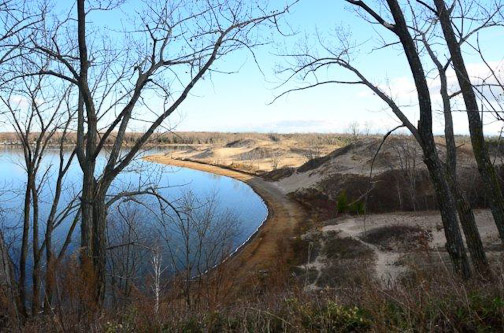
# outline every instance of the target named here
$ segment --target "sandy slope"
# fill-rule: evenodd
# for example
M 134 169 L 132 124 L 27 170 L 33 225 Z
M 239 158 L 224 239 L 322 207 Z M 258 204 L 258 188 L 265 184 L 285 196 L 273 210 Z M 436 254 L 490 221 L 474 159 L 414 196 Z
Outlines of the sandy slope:
M 252 174 L 258 171 L 268 169 L 266 165 L 271 162 L 271 153 L 263 153 L 263 149 L 274 151 L 282 150 L 285 154 L 281 155 L 283 164 L 290 158 L 295 150 L 296 142 L 272 142 L 264 140 L 243 140 L 216 146 L 209 145 L 196 149 L 170 152 L 165 155 L 155 155 L 145 158 L 150 161 L 195 169 L 235 178 L 248 184 L 264 199 L 269 209 L 269 215 L 266 223 L 252 239 L 231 261 L 236 264 L 242 278 L 263 270 L 272 270 L 285 250 L 279 248 L 279 243 L 292 237 L 296 226 L 306 218 L 311 218 L 298 202 L 288 198 L 287 194 L 310 188 L 319 188 L 321 184 L 337 184 L 336 175 L 367 177 L 379 141 L 374 138 L 368 138 L 329 153 L 311 168 L 304 165 L 289 176 L 274 182 L 268 182 Z M 364 226 L 364 218 L 354 217 L 340 217 L 336 220 L 323 222 L 327 225 L 322 231 L 339 231 L 342 236 L 350 236 L 362 242 L 362 235 L 367 231 L 384 227 L 404 226 L 418 226 L 430 232 L 432 236 L 429 245 L 433 252 L 444 252 L 445 238 L 439 213 L 430 211 L 420 211 L 416 213 L 402 212 L 368 215 Z M 401 169 L 406 160 L 409 166 L 414 165 L 413 170 L 418 171 L 424 169 L 419 150 L 408 138 L 394 138 L 384 145 L 374 164 L 374 175 Z M 385 250 L 367 242 L 366 245 L 376 253 L 376 274 L 383 279 L 394 279 L 405 270 L 398 264 L 405 253 L 398 250 Z M 477 210 L 476 217 L 483 241 L 490 252 L 494 252 L 500 242 L 490 213 L 486 210 Z M 474 164 L 469 152 L 464 152 L 459 155 L 459 168 L 464 169 Z M 243 166 L 244 158 L 255 158 L 253 169 L 244 170 Z M 298 166 L 304 161 L 301 155 L 297 153 L 297 160 L 289 165 Z M 385 181 L 385 192 L 393 192 L 388 181 Z M 239 169 L 247 172 L 242 172 L 233 170 Z M 322 190 L 328 190 L 326 185 Z
M 253 173 L 269 172 L 275 169 L 286 167 L 299 167 L 310 158 L 326 155 L 335 149 L 341 146 L 341 142 L 337 139 L 327 142 L 314 142 L 309 140 L 310 135 L 298 135 L 294 138 L 283 138 L 275 141 L 270 139 L 257 137 L 252 135 L 247 139 L 241 139 L 230 142 L 221 142 L 212 144 L 192 145 L 169 152 L 169 156 L 175 159 L 196 161 L 214 165 L 218 165 Z M 323 141 L 319 137 L 319 141 Z
M 163 155 L 154 155 L 144 158 L 148 161 L 193 169 L 208 172 L 233 178 L 244 182 L 251 186 L 263 199 L 267 204 L 269 211 L 267 220 L 257 233 L 229 262 L 237 266 L 239 278 L 244 279 L 262 270 L 271 270 L 277 261 L 279 254 L 278 244 L 283 240 L 287 240 L 293 236 L 296 225 L 303 219 L 307 218 L 306 212 L 298 203 L 288 198 L 276 187 L 271 183 L 265 181 L 258 177 L 255 177 L 248 174 L 201 163 L 186 161 L 175 160 Z
M 431 236 L 428 245 L 432 252 L 445 252 L 444 246 L 446 241 L 439 212 L 432 211 L 422 212 L 402 212 L 394 213 L 369 215 L 365 217 L 348 217 L 336 220 L 326 221 L 328 225 L 322 228 L 323 232 L 334 231 L 338 231 L 340 237 L 352 237 L 358 240 L 373 250 L 376 256 L 375 266 L 377 277 L 386 283 L 393 282 L 401 273 L 405 272 L 405 267 L 399 264 L 401 256 L 406 254 L 399 251 L 385 251 L 373 244 L 364 242 L 361 237 L 366 233 L 383 227 L 408 226 L 419 227 L 429 232 Z M 500 242 L 497 230 L 489 210 L 474 210 L 475 216 L 482 240 L 489 256 L 501 253 L 498 249 Z

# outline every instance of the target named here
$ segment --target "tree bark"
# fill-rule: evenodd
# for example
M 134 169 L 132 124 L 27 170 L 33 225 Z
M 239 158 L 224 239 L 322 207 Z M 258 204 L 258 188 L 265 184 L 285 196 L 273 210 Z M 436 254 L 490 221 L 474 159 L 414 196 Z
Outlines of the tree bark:
M 105 295 L 106 279 L 106 246 L 107 242 L 106 237 L 106 230 L 107 210 L 105 202 L 105 196 L 108 185 L 107 188 L 99 191 L 96 195 L 93 207 L 93 261 L 94 273 L 96 278 L 95 285 L 96 291 L 95 300 L 100 307 L 103 303 Z
M 451 189 L 454 194 L 457 206 L 457 210 L 465 237 L 469 252 L 474 266 L 478 274 L 484 276 L 488 276 L 490 269 L 481 238 L 475 219 L 473 211 L 458 184 L 455 180 L 449 179 Z
M 456 146 L 453 127 L 453 121 L 451 111 L 451 105 L 448 93 L 446 71 L 444 67 L 438 65 L 438 70 L 440 75 L 441 87 L 441 94 L 443 101 L 443 110 L 445 122 L 446 158 L 446 169 L 451 190 L 454 196 L 460 221 L 465 237 L 468 249 L 474 266 L 479 273 L 485 275 L 489 273 L 489 266 L 480 235 L 475 219 L 473 211 L 469 203 L 461 189 L 457 181 L 457 161 Z
M 32 225 L 33 225 L 32 230 L 33 231 L 32 235 L 33 239 L 32 242 L 33 260 L 32 283 L 32 315 L 34 316 L 38 314 L 40 310 L 40 287 L 41 283 L 40 272 L 41 258 L 39 248 L 39 204 L 38 193 L 36 185 L 33 180 L 30 190 L 32 193 L 32 204 L 33 208 Z M 34 178 L 36 175 L 36 171 L 33 176 Z
M 464 61 L 459 43 L 458 43 L 451 23 L 450 14 L 445 5 L 444 0 L 434 0 L 438 15 L 446 42 L 450 53 L 457 78 L 467 110 L 466 111 L 468 118 L 471 141 L 474 154 L 483 183 L 485 192 L 488 198 L 490 207 L 502 242 L 504 242 L 504 199 L 496 172 L 490 160 L 483 132 L 483 124 L 479 113 L 479 109 L 477 101 Z
M 94 297 L 97 302 L 102 299 L 101 290 L 101 282 L 104 278 L 97 275 L 103 273 L 97 265 L 98 261 L 94 256 L 99 249 L 94 249 L 95 245 L 101 241 L 95 239 L 101 237 L 96 229 L 100 223 L 96 219 L 97 215 L 94 208 L 99 204 L 96 195 L 96 191 L 97 183 L 95 177 L 96 161 L 95 152 L 97 140 L 97 119 L 92 97 L 88 84 L 88 75 L 89 63 L 86 40 L 86 21 L 85 0 L 77 0 L 77 28 L 79 51 L 80 70 L 78 83 L 79 89 L 79 96 L 78 117 L 79 125 L 78 132 L 79 141 L 85 138 L 85 154 L 79 153 L 79 159 L 83 173 L 81 208 L 82 213 L 81 228 L 81 264 L 83 267 L 83 273 L 86 274 L 88 279 L 92 279 L 90 283 L 95 294 Z M 87 131 L 85 136 L 83 133 L 84 112 L 87 116 Z M 84 151 L 84 142 L 79 142 L 77 150 Z
M 456 202 L 458 214 L 466 240 L 473 264 L 479 274 L 486 275 L 489 273 L 489 266 L 479 232 L 472 209 L 464 194 L 461 190 L 457 181 L 457 160 L 456 145 L 453 127 L 453 121 L 451 103 L 450 97 L 448 91 L 448 82 L 446 72 L 449 63 L 443 66 L 430 46 L 424 34 L 422 38 L 424 45 L 431 59 L 434 63 L 438 71 L 440 79 L 440 93 L 443 103 L 443 111 L 445 126 L 446 156 L 446 170 L 450 187 Z
M 0 233 L 0 288 L 5 288 L 6 293 L 5 294 L 10 300 L 13 312 L 14 312 L 16 321 L 19 323 L 22 318 L 19 317 L 20 301 L 19 296 L 16 291 L 14 274 L 13 271 L 13 264 L 9 255 L 8 250 L 5 244 L 2 231 Z
M 433 154 L 429 157 L 429 151 L 424 152 L 424 161 L 428 168 L 436 192 L 436 196 L 442 219 L 445 234 L 447 242 L 446 247 L 448 253 L 454 266 L 454 270 L 464 278 L 470 278 L 471 271 L 464 245 L 463 240 L 458 223 L 456 212 L 456 204 L 454 201 L 451 189 L 446 179 L 448 178 L 441 162 L 437 156 Z
M 424 161 L 428 168 L 437 195 L 436 195 L 442 219 L 447 242 L 446 247 L 456 272 L 465 278 L 470 277 L 471 271 L 459 226 L 456 211 L 456 206 L 447 179 L 446 171 L 441 162 L 438 155 L 432 131 L 432 110 L 430 94 L 422 64 L 414 42 L 410 34 L 401 8 L 396 0 L 387 0 L 388 5 L 395 22 L 393 30 L 399 38 L 405 52 L 415 83 L 417 90 L 420 113 L 420 119 L 418 125 L 418 134 L 421 140 L 420 144 L 423 150 L 424 157 Z
M 26 304 L 26 270 L 28 254 L 29 233 L 30 229 L 30 222 L 31 200 L 31 192 L 30 188 L 33 186 L 32 169 L 30 165 L 28 165 L 27 172 L 28 177 L 25 192 L 24 204 L 23 217 L 23 228 L 21 249 L 19 267 L 19 288 L 21 308 L 20 309 L 21 314 L 25 317 L 28 315 Z

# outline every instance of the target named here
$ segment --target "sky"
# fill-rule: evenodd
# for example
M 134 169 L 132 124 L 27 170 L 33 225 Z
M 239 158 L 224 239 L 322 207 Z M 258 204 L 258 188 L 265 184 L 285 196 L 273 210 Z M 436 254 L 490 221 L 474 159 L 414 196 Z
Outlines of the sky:
M 283 77 L 275 74 L 275 66 L 285 66 L 285 59 L 277 55 L 298 51 L 297 43 L 314 43 L 317 30 L 322 34 L 330 33 L 338 27 L 344 27 L 351 30 L 354 37 L 360 39 L 369 39 L 369 33 L 373 31 L 341 1 L 313 0 L 301 0 L 284 19 L 297 34 L 287 38 L 276 38 L 275 43 L 257 51 L 261 72 L 246 51 L 236 54 L 225 65 L 241 68 L 237 74 L 226 76 L 214 77 L 212 83 L 206 83 L 196 89 L 196 96 L 182 106 L 179 130 L 226 131 L 291 132 L 345 132 L 350 123 L 357 122 L 380 129 L 386 127 L 393 119 L 390 114 L 381 112 L 382 106 L 377 108 L 376 98 L 358 97 L 366 91 L 361 87 L 331 86 L 292 93 L 271 103 L 274 98 L 290 87 L 302 84 L 294 81 L 292 85 L 278 87 L 283 81 Z M 380 56 L 374 60 L 382 66 L 386 66 L 393 75 L 402 75 L 395 67 L 394 60 Z M 374 64 L 364 64 L 371 76 L 378 72 L 373 70 Z
M 302 86 L 302 82 L 296 81 L 291 85 L 278 87 L 283 81 L 274 71 L 275 66 L 285 66 L 285 59 L 277 55 L 297 50 L 296 45 L 306 40 L 316 46 L 315 34 L 319 33 L 331 42 L 330 34 L 338 27 L 351 31 L 353 41 L 362 45 L 362 49 L 355 57 L 355 64 L 368 77 L 396 97 L 400 104 L 412 106 L 403 108 L 414 124 L 417 120 L 416 94 L 407 63 L 401 49 L 396 47 L 370 52 L 382 44 L 380 36 L 393 41 L 393 34 L 380 27 L 371 25 L 356 14 L 355 10 L 342 1 L 320 0 L 301 0 L 284 19 L 298 33 L 292 37 L 276 39 L 274 44 L 260 49 L 257 53 L 262 72 L 256 66 L 247 52 L 240 52 L 218 65 L 223 68 L 239 68 L 238 74 L 214 76 L 211 82 L 204 82 L 195 89 L 193 96 L 185 102 L 176 116 L 171 119 L 177 130 L 185 131 L 270 132 L 347 132 L 352 123 L 358 123 L 362 131 L 384 133 L 400 123 L 380 99 L 363 86 L 330 85 L 288 94 L 272 103 L 273 99 L 288 88 Z M 481 41 L 489 60 L 498 68 L 501 64 L 504 54 L 500 45 L 504 45 L 504 31 L 490 29 L 481 35 Z M 454 116 L 455 130 L 457 134 L 468 134 L 466 113 L 456 112 Z M 486 71 L 479 58 L 468 52 L 466 56 L 467 65 L 472 74 Z M 487 135 L 498 135 L 502 125 L 489 116 L 485 117 L 485 130 Z M 435 110 L 440 110 L 441 102 L 437 89 L 436 77 L 432 75 L 431 83 Z M 434 116 L 434 131 L 441 135 L 443 128 L 442 115 L 437 111 Z M 456 78 L 450 73 L 450 84 L 456 87 Z M 454 106 L 462 109 L 460 101 Z
M 280 55 L 298 52 L 300 48 L 307 44 L 312 52 L 321 52 L 317 36 L 321 37 L 326 45 L 338 46 L 333 34 L 336 30 L 348 32 L 351 42 L 358 46 L 352 54 L 352 62 L 368 79 L 393 96 L 414 124 L 418 121 L 418 114 L 415 89 L 409 68 L 402 50 L 399 46 L 381 48 L 384 40 L 388 42 L 397 40 L 394 35 L 382 27 L 371 24 L 360 16 L 355 8 L 341 0 L 301 0 L 283 17 L 282 26 L 293 33 L 286 37 L 266 31 L 262 32 L 272 36 L 271 43 L 254 49 L 259 66 L 255 62 L 250 52 L 246 49 L 227 55 L 216 62 L 216 69 L 233 74 L 215 74 L 198 83 L 189 96 L 173 115 L 168 119 L 169 127 L 177 131 L 269 132 L 289 133 L 302 132 L 345 133 L 356 123 L 363 132 L 384 133 L 400 124 L 397 119 L 382 101 L 362 85 L 326 85 L 307 90 L 294 92 L 275 99 L 286 90 L 303 86 L 306 82 L 296 79 L 282 86 L 286 76 L 278 74 L 276 69 L 288 66 L 289 59 Z M 480 40 L 488 61 L 496 68 L 501 69 L 503 62 L 504 28 L 486 30 L 481 33 Z M 116 27 L 121 16 L 131 14 L 140 1 L 126 1 L 120 12 L 106 11 L 90 18 L 89 26 Z M 428 71 L 434 110 L 434 130 L 436 134 L 442 134 L 444 124 L 442 115 L 439 111 L 442 105 L 438 90 L 437 75 Z M 485 75 L 486 69 L 479 57 L 465 48 L 465 57 L 468 69 L 475 76 Z M 465 112 L 454 112 L 455 133 L 467 135 L 468 129 Z M 487 135 L 499 135 L 502 123 L 485 114 L 485 131 Z M 347 73 L 332 69 L 322 73 L 320 79 L 352 79 Z M 453 72 L 449 72 L 449 83 L 453 92 L 458 86 Z M 368 0 L 369 4 L 376 10 L 380 10 L 380 0 Z M 131 130 L 139 131 L 146 130 L 147 124 L 139 124 Z M 454 109 L 464 109 L 461 101 L 454 100 Z M 285 3 L 286 0 L 278 0 L 270 3 L 275 5 Z M 445 56 L 446 50 L 439 50 L 440 58 Z M 480 0 L 483 5 L 491 0 Z M 426 70 L 433 65 L 426 63 Z M 57 6 L 62 6 L 63 2 L 57 2 Z

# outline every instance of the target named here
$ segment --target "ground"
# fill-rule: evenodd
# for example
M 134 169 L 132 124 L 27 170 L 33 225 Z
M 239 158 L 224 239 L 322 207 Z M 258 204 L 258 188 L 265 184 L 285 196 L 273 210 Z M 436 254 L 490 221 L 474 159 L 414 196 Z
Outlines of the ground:
M 393 283 L 416 264 L 443 266 L 446 262 L 445 239 L 440 216 L 435 210 L 436 200 L 421 155 L 421 150 L 410 137 L 392 137 L 377 154 L 380 138 L 370 137 L 294 135 L 286 137 L 269 135 L 254 135 L 250 136 L 231 136 L 218 142 L 179 147 L 164 154 L 150 156 L 146 159 L 156 162 L 196 169 L 231 177 L 247 183 L 266 201 L 270 214 L 262 228 L 232 260 L 242 279 L 260 272 L 268 274 L 275 269 L 280 257 L 285 257 L 297 267 L 295 273 L 304 282 L 306 290 L 338 285 L 343 280 L 355 281 L 361 277 L 349 272 L 358 272 L 372 275 L 385 284 Z M 473 157 L 465 140 L 458 153 L 459 176 L 471 203 L 476 207 L 485 206 L 485 198 L 481 193 Z M 491 257 L 501 253 L 497 231 L 489 210 L 479 209 L 474 213 L 487 251 Z M 440 158 L 444 159 L 443 142 L 438 137 Z M 289 242 L 294 242 L 293 248 L 284 245 Z M 364 205 L 368 213 L 362 216 Z M 428 258 L 421 257 L 428 252 Z
M 360 217 L 349 216 L 333 220 L 325 221 L 326 225 L 320 230 L 324 233 L 337 232 L 339 238 L 348 237 L 357 240 L 375 253 L 375 269 L 377 277 L 385 283 L 392 283 L 405 272 L 404 259 L 418 251 L 427 251 L 442 259 L 448 264 L 445 248 L 445 238 L 440 215 L 437 211 L 426 211 L 422 212 L 411 212 L 376 214 Z M 475 218 L 488 255 L 493 256 L 502 253 L 499 248 L 500 242 L 497 230 L 489 210 L 475 210 Z
M 282 135 L 278 134 L 262 134 L 252 133 L 250 134 L 232 134 L 212 140 L 198 140 L 205 143 L 194 143 L 178 145 L 178 149 L 170 151 L 169 155 L 172 159 L 195 161 L 231 168 L 249 173 L 258 174 L 286 167 L 297 167 L 311 159 L 326 155 L 335 149 L 345 145 L 352 137 L 347 135 L 301 134 Z M 195 140 L 190 140 L 186 142 L 196 142 Z

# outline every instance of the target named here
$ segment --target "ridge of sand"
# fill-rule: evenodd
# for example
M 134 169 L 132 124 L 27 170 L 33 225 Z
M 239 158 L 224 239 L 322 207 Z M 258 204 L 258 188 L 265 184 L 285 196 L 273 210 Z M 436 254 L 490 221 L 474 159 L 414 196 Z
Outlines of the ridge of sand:
M 248 184 L 266 203 L 268 210 L 268 216 L 266 220 L 258 230 L 250 239 L 248 243 L 244 244 L 236 254 L 228 261 L 233 264 L 237 264 L 238 276 L 241 279 L 247 279 L 247 277 L 260 271 L 275 269 L 274 265 L 278 262 L 279 252 L 279 243 L 294 236 L 295 229 L 299 222 L 307 218 L 307 213 L 298 203 L 286 197 L 278 187 L 258 177 L 238 171 L 223 168 L 207 164 L 189 161 L 177 160 L 161 154 L 144 157 L 147 161 L 179 167 L 183 167 L 230 177 Z M 282 253 L 282 255 L 290 255 L 287 253 Z

